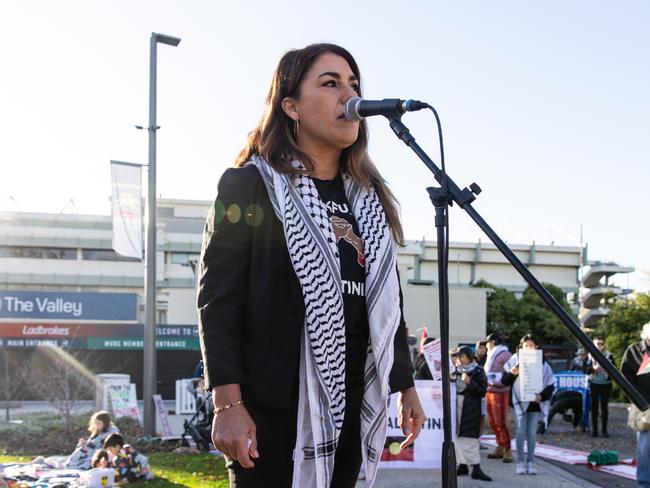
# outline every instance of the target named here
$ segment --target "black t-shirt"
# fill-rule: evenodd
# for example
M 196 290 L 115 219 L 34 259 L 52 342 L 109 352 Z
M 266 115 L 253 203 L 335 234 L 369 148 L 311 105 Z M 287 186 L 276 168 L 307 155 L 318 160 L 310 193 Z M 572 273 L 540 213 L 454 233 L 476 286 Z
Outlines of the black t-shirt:
M 362 386 L 369 333 L 365 295 L 365 257 L 362 243 L 355 218 L 345 195 L 342 178 L 339 174 L 334 180 L 325 180 L 313 179 L 321 199 L 326 205 L 332 228 L 338 245 L 343 296 L 346 337 L 346 386 Z

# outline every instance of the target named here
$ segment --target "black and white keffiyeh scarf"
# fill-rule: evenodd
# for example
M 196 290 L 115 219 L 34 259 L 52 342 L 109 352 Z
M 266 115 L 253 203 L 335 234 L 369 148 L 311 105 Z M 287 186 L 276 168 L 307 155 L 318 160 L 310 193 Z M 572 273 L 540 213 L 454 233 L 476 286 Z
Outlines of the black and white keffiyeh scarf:
M 294 176 L 275 171 L 263 158 L 255 156 L 249 163 L 258 168 L 277 216 L 282 223 L 292 265 L 300 282 L 305 303 L 305 325 L 302 337 L 299 380 L 298 434 L 294 454 L 293 487 L 329 488 L 332 478 L 335 455 L 345 411 L 345 327 L 338 247 L 326 208 L 311 178 L 305 175 Z M 377 193 L 373 190 L 367 191 L 343 172 L 345 194 L 356 219 L 364 246 L 366 274 L 366 299 L 370 337 L 364 377 L 364 394 L 361 409 L 361 430 L 362 452 L 367 482 L 373 485 L 385 439 L 387 423 L 386 413 L 390 394 L 389 375 L 394 359 L 393 340 L 400 320 L 399 287 L 396 269 L 396 247 Z M 295 168 L 304 168 L 299 161 L 293 161 Z

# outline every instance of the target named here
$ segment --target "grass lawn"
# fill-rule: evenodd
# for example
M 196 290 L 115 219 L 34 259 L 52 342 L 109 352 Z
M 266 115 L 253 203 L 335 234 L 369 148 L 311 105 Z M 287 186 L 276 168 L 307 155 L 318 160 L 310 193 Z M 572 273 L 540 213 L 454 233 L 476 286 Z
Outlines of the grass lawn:
M 207 454 L 151 453 L 147 455 L 156 477 L 153 481 L 134 483 L 127 486 L 146 488 L 167 488 L 176 487 L 199 488 L 225 488 L 229 486 L 227 473 L 222 458 Z M 29 462 L 34 456 L 0 456 L 0 464 L 12 462 Z

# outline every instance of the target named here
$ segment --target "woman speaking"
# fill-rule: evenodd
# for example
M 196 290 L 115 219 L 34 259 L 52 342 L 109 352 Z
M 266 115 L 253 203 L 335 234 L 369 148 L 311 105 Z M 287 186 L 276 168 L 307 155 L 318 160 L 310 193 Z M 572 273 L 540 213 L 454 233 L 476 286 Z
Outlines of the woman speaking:
M 200 268 L 198 300 L 202 354 L 204 359 L 206 387 L 212 391 L 215 409 L 212 436 L 215 445 L 225 453 L 231 487 L 354 487 L 363 459 L 367 481 L 373 483 L 385 440 L 387 403 L 391 392 L 401 392 L 398 403 L 400 421 L 405 436 L 404 447 L 417 438 L 425 418 L 413 384 L 396 259 L 396 246 L 404 242 L 395 199 L 367 154 L 368 135 L 365 122 L 349 122 L 342 113 L 347 99 L 360 95 L 360 73 L 354 58 L 343 48 L 330 44 L 316 44 L 285 53 L 277 66 L 266 101 L 266 110 L 231 169 L 225 171 L 218 185 L 218 196 L 206 222 Z

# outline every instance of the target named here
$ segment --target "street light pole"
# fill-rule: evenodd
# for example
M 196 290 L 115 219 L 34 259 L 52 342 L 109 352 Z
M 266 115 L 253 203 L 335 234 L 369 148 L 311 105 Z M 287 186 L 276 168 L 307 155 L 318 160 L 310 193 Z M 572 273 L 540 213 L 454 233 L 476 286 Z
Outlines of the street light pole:
M 156 335 L 156 132 L 159 127 L 156 124 L 157 70 L 157 43 L 161 43 L 176 46 L 180 43 L 180 39 L 162 34 L 152 33 L 150 41 L 150 74 L 148 144 L 148 179 L 145 281 L 145 315 L 143 373 L 143 426 L 145 435 L 155 435 L 156 426 L 155 407 L 153 401 L 153 395 L 157 392 L 156 357 L 155 339 Z

